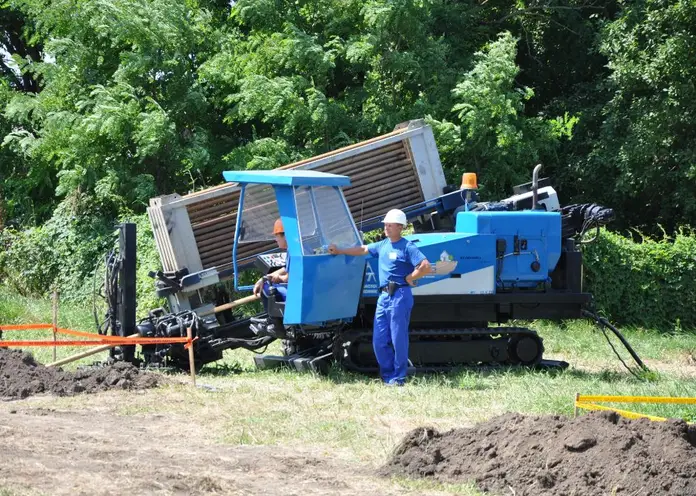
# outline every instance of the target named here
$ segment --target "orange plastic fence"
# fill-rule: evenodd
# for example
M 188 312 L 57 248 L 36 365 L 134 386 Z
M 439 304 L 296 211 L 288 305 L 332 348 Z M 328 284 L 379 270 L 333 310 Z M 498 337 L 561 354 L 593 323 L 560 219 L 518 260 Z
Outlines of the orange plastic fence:
M 101 335 L 87 332 L 55 327 L 51 324 L 25 324 L 23 325 L 0 325 L 0 332 L 5 331 L 18 331 L 27 330 L 50 329 L 55 333 L 59 333 L 78 337 L 89 338 L 89 340 L 74 340 L 52 341 L 30 340 L 20 341 L 14 340 L 10 341 L 4 340 L 0 340 L 0 347 L 63 346 L 128 345 L 174 344 L 181 343 L 185 344 L 186 349 L 198 338 L 190 339 L 186 337 L 168 338 L 126 338 L 118 336 L 113 336 Z
M 27 324 L 23 325 L 0 325 L 0 330 L 4 331 L 15 330 L 27 330 L 48 329 L 52 329 L 54 325 L 50 324 Z

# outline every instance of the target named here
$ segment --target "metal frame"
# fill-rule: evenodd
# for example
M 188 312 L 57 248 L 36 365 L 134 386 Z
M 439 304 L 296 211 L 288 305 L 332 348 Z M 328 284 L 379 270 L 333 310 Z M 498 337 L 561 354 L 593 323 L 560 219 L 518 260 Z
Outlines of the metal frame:
M 235 291 L 249 290 L 254 288 L 250 286 L 239 287 L 238 282 L 238 275 L 237 248 L 239 243 L 240 229 L 244 206 L 244 200 L 246 188 L 246 184 L 240 184 L 240 194 L 237 212 L 237 218 L 235 226 L 235 232 L 233 246 L 233 253 L 232 257 L 234 272 L 234 285 Z
M 223 206 L 225 198 L 239 190 L 239 185 L 228 183 L 184 196 L 173 194 L 151 199 L 148 213 L 164 272 L 172 273 L 185 268 L 190 272 L 181 291 L 169 296 L 171 308 L 175 311 L 191 309 L 192 303 L 188 300 L 196 291 L 219 282 L 228 277 L 231 269 L 235 270 L 233 261 L 211 265 L 208 260 L 223 255 L 210 255 L 201 248 L 194 232 L 195 226 L 189 213 L 194 208 L 192 215 L 204 208 L 198 206 L 218 200 Z M 410 187 L 421 192 L 421 198 L 427 200 L 440 196 L 446 183 L 432 129 L 421 120 L 414 120 L 400 125 L 390 133 L 308 159 L 281 167 L 280 170 L 294 169 L 323 171 L 336 168 L 336 164 L 352 164 L 339 167 L 351 169 L 349 175 L 362 173 L 375 162 L 383 161 L 381 157 L 397 144 L 402 143 L 407 157 L 399 170 L 403 170 L 407 160 L 409 169 L 413 171 L 417 184 Z M 348 201 L 350 190 L 341 193 L 352 210 L 356 209 L 355 202 L 360 201 L 363 206 L 362 198 L 372 198 L 370 180 L 363 179 L 362 187 L 359 179 L 353 181 L 353 186 L 361 189 Z M 209 250 L 219 249 L 219 243 L 210 243 L 211 236 L 217 236 L 216 220 L 211 225 L 204 234 Z M 258 252 L 246 253 L 244 249 L 236 255 L 251 261 L 257 254 L 273 250 L 270 242 L 266 245 L 260 246 Z M 374 212 L 378 205 L 373 198 L 366 208 Z M 235 265 L 244 267 L 250 265 L 237 258 Z M 389 205 L 389 207 L 407 207 L 404 205 Z M 231 219 L 226 221 L 231 229 Z M 386 207 L 389 198 L 383 200 Z M 230 231 L 229 238 L 234 236 Z

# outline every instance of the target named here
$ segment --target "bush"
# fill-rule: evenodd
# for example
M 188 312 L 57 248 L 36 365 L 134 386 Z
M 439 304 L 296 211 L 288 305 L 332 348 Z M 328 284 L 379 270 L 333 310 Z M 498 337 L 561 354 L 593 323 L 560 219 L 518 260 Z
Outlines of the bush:
M 584 257 L 586 290 L 593 293 L 598 309 L 616 323 L 666 330 L 696 329 L 696 314 L 693 310 L 696 306 L 696 233 L 682 229 L 672 239 L 665 236 L 660 240 L 645 237 L 638 243 L 629 238 L 605 230 L 596 242 L 587 246 Z
M 3 249 L 0 255 L 0 282 L 5 282 L 23 296 L 40 296 L 48 294 L 54 289 L 60 290 L 62 299 L 79 300 L 86 296 L 89 290 L 84 280 L 92 274 L 96 262 L 110 244 L 111 232 L 109 225 L 96 207 L 87 202 L 77 206 L 74 202 L 64 201 L 55 211 L 51 219 L 41 226 L 30 228 L 22 231 L 6 229 L 0 233 L 0 239 Z
M 40 226 L 22 231 L 18 231 L 8 228 L 0 231 L 0 283 L 6 284 L 23 296 L 47 294 L 59 274 L 58 266 L 54 263 L 55 258 L 53 246 L 44 226 Z
M 146 214 L 134 215 L 125 215 L 117 222 L 91 204 L 82 203 L 75 214 L 64 201 L 46 224 L 21 231 L 6 229 L 0 232 L 0 284 L 5 284 L 23 296 L 47 296 L 54 289 L 58 290 L 63 301 L 91 302 L 94 272 L 97 268 L 97 287 L 102 283 L 105 254 L 115 246 L 118 240 L 116 226 L 118 222 L 135 222 L 137 227 L 137 297 L 141 313 L 161 305 L 154 292 L 153 280 L 147 277 L 147 273 L 160 267 L 160 261 Z

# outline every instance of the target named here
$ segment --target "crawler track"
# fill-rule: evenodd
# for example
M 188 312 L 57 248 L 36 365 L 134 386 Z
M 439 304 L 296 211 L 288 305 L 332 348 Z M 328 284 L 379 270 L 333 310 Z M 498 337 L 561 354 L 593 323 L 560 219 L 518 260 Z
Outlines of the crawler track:
M 477 328 L 438 330 L 415 329 L 410 332 L 410 346 L 409 353 L 412 364 L 419 371 L 445 371 L 464 366 L 476 367 L 487 366 L 504 366 L 508 365 L 562 367 L 564 362 L 542 361 L 543 350 L 543 341 L 535 331 L 520 327 L 494 327 L 492 328 Z M 355 329 L 343 332 L 337 338 L 334 344 L 334 356 L 346 369 L 362 373 L 377 373 L 377 366 L 372 349 L 372 331 L 367 329 Z

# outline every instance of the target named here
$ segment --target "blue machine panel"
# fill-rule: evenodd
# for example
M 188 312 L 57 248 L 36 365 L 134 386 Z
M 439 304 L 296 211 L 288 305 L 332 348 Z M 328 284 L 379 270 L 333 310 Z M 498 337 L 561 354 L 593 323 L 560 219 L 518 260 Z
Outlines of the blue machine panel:
M 246 171 L 224 171 L 223 176 L 227 182 L 235 182 L 249 184 L 269 184 L 277 186 L 350 186 L 350 179 L 346 176 L 338 175 L 316 171 L 291 169 L 292 170 L 264 170 L 258 171 L 254 170 Z
M 430 262 L 433 273 L 420 280 L 413 294 L 489 294 L 495 292 L 495 240 L 488 236 L 479 236 L 475 234 L 451 233 L 424 233 L 405 237 L 413 242 Z M 365 296 L 376 296 L 379 287 L 385 285 L 386 281 L 378 281 L 377 258 L 370 257 L 367 261 L 367 271 L 363 291 Z
M 291 257 L 291 266 L 284 320 L 284 324 L 302 324 L 319 323 L 337 319 L 348 319 L 356 315 L 365 261 L 364 257 L 322 254 L 322 255 Z
M 554 270 L 561 254 L 561 217 L 559 212 L 532 211 L 490 212 L 460 212 L 456 219 L 456 232 L 476 234 L 492 239 L 493 251 L 505 249 L 501 259 L 496 256 L 496 272 L 498 284 L 508 287 L 532 287 L 548 279 L 550 272 Z
M 353 245 L 359 244 L 358 233 L 340 187 L 350 185 L 349 177 L 306 170 L 278 170 L 272 171 L 224 171 L 226 181 L 237 182 L 243 187 L 247 184 L 268 184 L 274 187 L 278 209 L 284 230 L 287 249 L 289 278 L 283 320 L 286 325 L 299 324 L 319 324 L 327 321 L 353 318 L 357 311 L 365 264 L 365 257 L 334 256 L 327 253 L 326 247 L 331 243 Z M 252 289 L 238 286 L 236 252 L 244 210 L 244 193 L 240 198 L 233 253 L 236 289 Z

